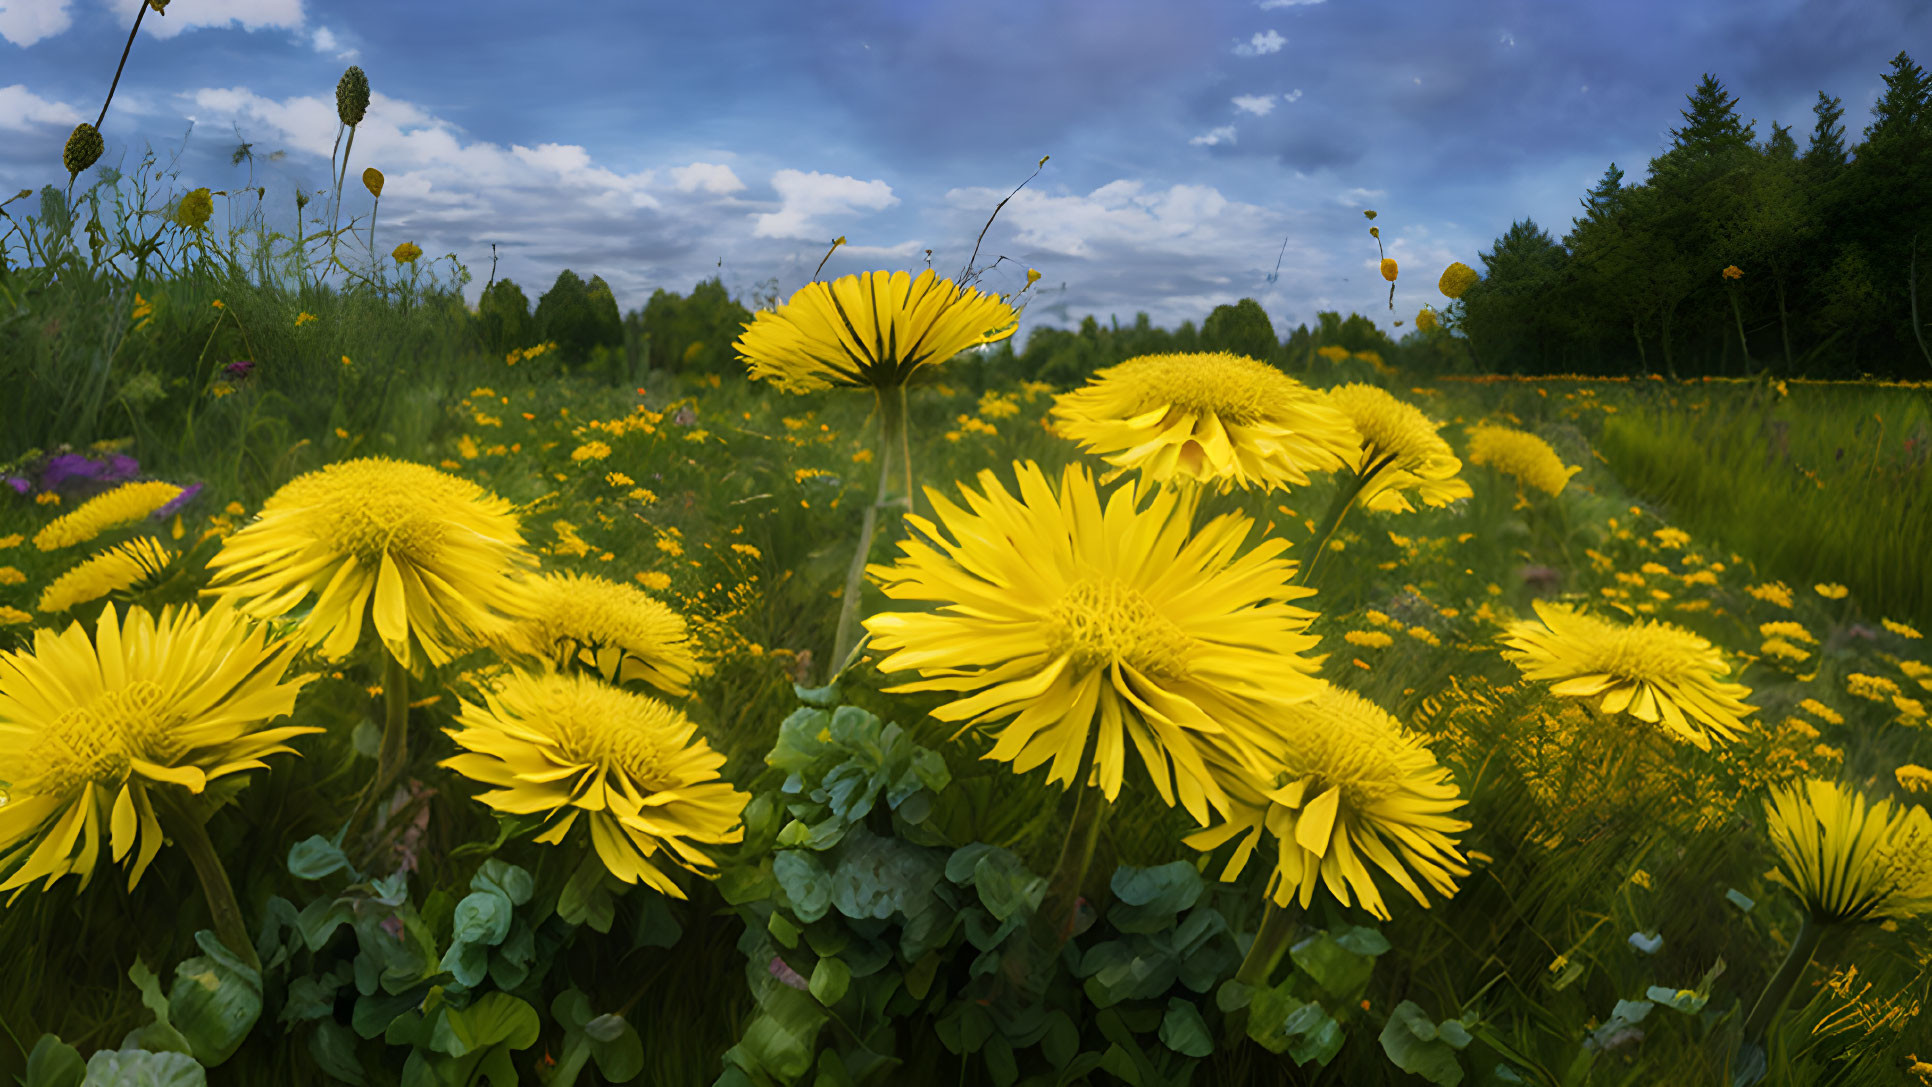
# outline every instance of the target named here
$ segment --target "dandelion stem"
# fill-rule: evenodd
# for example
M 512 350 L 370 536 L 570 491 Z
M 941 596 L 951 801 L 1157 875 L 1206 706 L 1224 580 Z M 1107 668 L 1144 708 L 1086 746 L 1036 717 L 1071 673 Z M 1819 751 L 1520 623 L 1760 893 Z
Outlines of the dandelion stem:
M 1375 477 L 1394 460 L 1394 455 L 1390 454 L 1373 461 L 1337 494 L 1313 540 L 1311 553 L 1299 572 L 1297 583 L 1304 586 L 1310 583 L 1314 567 L 1335 536 L 1344 517 Z
M 1745 1022 L 1744 1039 L 1746 1044 L 1759 1044 L 1771 1022 L 1783 1007 L 1812 958 L 1827 926 L 1807 916 L 1781 965 L 1767 984 Z
M 830 683 L 838 674 L 857 641 L 859 633 L 859 609 L 863 586 L 864 567 L 869 556 L 880 510 L 890 504 L 895 452 L 908 463 L 904 478 L 910 500 L 909 448 L 905 436 L 905 390 L 899 389 L 874 389 L 881 425 L 879 449 L 880 475 L 876 501 L 865 510 L 859 539 L 845 579 L 834 647 L 827 669 L 826 682 Z
M 1288 916 L 1288 911 L 1278 905 L 1271 899 L 1265 907 L 1261 922 L 1253 943 L 1234 976 L 1236 981 L 1258 988 L 1266 986 L 1296 927 L 1296 922 Z
M 170 790 L 156 790 L 158 814 L 167 821 L 169 834 L 188 854 L 201 884 L 218 936 L 225 945 L 253 969 L 260 971 L 260 961 L 247 934 L 246 926 L 228 875 L 207 834 L 204 819 L 181 799 L 172 796 Z
M 138 29 L 149 5 L 144 0 L 137 9 L 137 16 L 119 62 L 108 93 L 94 127 L 97 131 L 104 120 L 133 43 L 138 33 Z
M 400 772 L 407 755 L 408 689 L 408 671 L 392 653 L 386 653 L 383 686 L 385 710 L 385 725 L 379 749 L 376 788 L 378 798 Z

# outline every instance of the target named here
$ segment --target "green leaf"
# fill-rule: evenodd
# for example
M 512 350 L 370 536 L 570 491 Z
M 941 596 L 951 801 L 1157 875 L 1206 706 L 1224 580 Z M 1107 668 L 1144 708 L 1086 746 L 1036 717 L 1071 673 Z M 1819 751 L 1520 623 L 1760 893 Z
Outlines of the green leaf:
M 1196 1006 L 1187 1000 L 1171 998 L 1159 1032 L 1161 1041 L 1171 1049 L 1186 1056 L 1204 1059 L 1213 1052 L 1213 1042 L 1205 1022 Z
M 601 860 L 594 852 L 587 854 L 566 882 L 560 894 L 557 909 L 558 916 L 569 925 L 585 925 L 600 933 L 608 933 L 615 917 L 615 902 L 607 887 L 608 874 Z
M 474 891 L 494 891 L 501 894 L 512 907 L 525 905 L 533 895 L 535 886 L 533 877 L 525 869 L 494 858 L 484 862 L 469 884 Z
M 1416 1003 L 1405 1000 L 1394 1009 L 1380 1036 L 1380 1042 L 1386 1054 L 1397 1067 L 1444 1087 L 1453 1087 L 1463 1079 L 1464 1072 L 1455 1055 L 1455 1047 L 1440 1036 L 1440 1031 Z
M 1637 1024 L 1646 1018 L 1655 1005 L 1649 1000 L 1636 1001 L 1619 999 L 1609 1019 L 1591 1033 L 1587 1043 L 1598 1049 L 1602 1049 L 1612 1042 L 1617 1034 Z
M 118 1051 L 98 1051 L 88 1059 L 83 1087 L 207 1087 L 205 1069 L 189 1055 L 176 1052 L 154 1052 L 137 1049 L 123 1049 Z
M 782 912 L 774 910 L 768 919 L 767 929 L 777 943 L 788 950 L 798 947 L 800 928 L 786 918 Z
M 809 984 L 809 990 L 814 997 L 827 1007 L 834 1005 L 845 995 L 852 976 L 851 968 L 839 958 L 825 957 L 819 959 L 812 973 Z
M 220 1066 L 239 1048 L 259 1018 L 263 1004 L 261 975 L 220 942 L 212 931 L 197 931 L 196 940 L 206 954 L 186 960 L 177 966 L 168 1004 L 168 1021 L 189 1041 L 194 1057 L 206 1067 Z
M 1150 868 L 1118 867 L 1114 873 L 1110 885 L 1117 899 L 1130 905 L 1150 907 L 1159 912 L 1177 914 L 1192 907 L 1198 899 L 1204 887 L 1203 879 L 1190 861 L 1181 860 Z
M 512 901 L 501 891 L 493 888 L 488 890 L 478 890 L 466 896 L 458 903 L 453 916 L 453 939 L 459 942 L 493 946 L 500 943 L 508 933 L 513 916 Z
M 536 1043 L 540 1030 L 539 1018 L 534 1008 L 525 1001 L 501 992 L 490 992 L 464 1010 L 449 1009 L 436 1025 L 430 1041 L 431 1048 L 448 1056 L 460 1057 L 498 1045 L 519 1051 Z
M 858 827 L 847 837 L 841 856 L 830 880 L 831 902 L 846 918 L 884 920 L 899 912 L 913 913 L 905 907 L 930 895 L 941 874 L 941 867 L 928 851 L 895 838 L 883 838 Z
M 1078 1029 L 1065 1011 L 1056 1010 L 1047 1017 L 1046 1029 L 1040 1041 L 1041 1052 L 1056 1070 L 1065 1070 L 1079 1052 L 1080 1037 Z
M 995 848 L 980 856 L 973 869 L 971 882 L 985 908 L 997 920 L 1005 922 L 1023 910 L 1030 911 L 1037 908 L 1043 898 L 1047 883 L 1046 879 L 1030 872 L 1015 854 L 1002 848 Z
M 1302 1001 L 1286 992 L 1291 979 L 1280 986 L 1255 990 L 1249 1004 L 1250 1012 L 1247 1027 L 1248 1035 L 1271 1052 L 1287 1054 L 1300 1066 L 1312 1060 L 1325 1067 L 1340 1050 L 1345 1037 L 1340 1026 L 1320 1004 Z
M 825 686 L 810 688 L 794 683 L 793 688 L 796 697 L 808 706 L 826 708 L 837 706 L 842 698 L 838 683 L 834 682 Z
M 161 991 L 158 978 L 138 957 L 129 970 L 128 976 L 140 992 L 143 1005 L 156 1016 L 156 1021 L 130 1032 L 122 1044 L 123 1048 L 134 1048 L 192 1054 L 193 1048 L 186 1037 L 170 1023 L 169 1003 Z
M 640 1074 L 644 1065 L 644 1054 L 640 1036 L 633 1026 L 613 1015 L 599 1018 L 617 1019 L 620 1029 L 607 1040 L 592 1039 L 591 1053 L 604 1079 L 613 1083 L 629 1082 Z
M 287 863 L 288 871 L 299 880 L 319 880 L 337 871 L 348 870 L 353 878 L 360 878 L 345 854 L 337 845 L 320 835 L 314 835 L 291 847 Z
M 1674 990 L 1660 986 L 1650 986 L 1645 993 L 1648 1000 L 1686 1014 L 1694 1015 L 1701 1012 L 1710 997 L 1706 994 L 1700 994 L 1691 990 Z
M 87 1068 L 77 1049 L 65 1043 L 51 1032 L 40 1036 L 29 1055 L 26 1065 L 24 1087 L 81 1087 Z
M 1290 947 L 1290 955 L 1296 967 L 1305 973 L 1327 993 L 1351 1002 L 1359 996 L 1373 972 L 1374 957 L 1350 949 L 1328 933 L 1318 932 Z M 1388 945 L 1383 940 L 1382 945 L 1385 951 Z M 1358 939 L 1357 946 L 1365 946 Z
M 321 1069 L 337 1079 L 358 1087 L 367 1083 L 366 1074 L 355 1054 L 356 1038 L 350 1030 L 331 1018 L 319 1021 L 309 1039 L 309 1052 Z
M 453 975 L 456 983 L 466 989 L 473 989 L 479 986 L 487 973 L 490 949 L 485 944 L 459 941 L 452 944 L 439 963 L 439 968 Z
M 831 876 L 815 853 L 798 850 L 782 850 L 776 853 L 773 862 L 773 876 L 789 900 L 792 912 L 800 921 L 808 924 L 821 918 L 830 910 L 832 898 Z

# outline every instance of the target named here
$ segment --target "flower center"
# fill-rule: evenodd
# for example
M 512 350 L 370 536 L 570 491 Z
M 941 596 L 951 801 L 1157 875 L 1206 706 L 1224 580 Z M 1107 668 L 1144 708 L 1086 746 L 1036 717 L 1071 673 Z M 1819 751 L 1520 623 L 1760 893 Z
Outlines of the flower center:
M 1170 409 L 1162 424 L 1167 425 L 1178 415 L 1216 415 L 1226 424 L 1249 424 L 1282 410 L 1286 403 L 1313 399 L 1313 395 L 1293 380 L 1266 363 L 1229 353 L 1203 353 L 1146 356 L 1120 364 L 1116 371 L 1134 393 L 1135 414 L 1165 405 Z
M 116 786 L 128 780 L 131 754 L 166 765 L 172 763 L 185 750 L 172 733 L 172 719 L 160 712 L 165 696 L 159 684 L 139 679 L 123 687 L 107 691 L 85 705 L 74 708 L 57 718 L 38 738 L 27 762 L 42 767 L 44 776 L 36 791 L 55 794 L 68 794 L 90 781 L 105 786 Z
M 1616 629 L 1608 633 L 1588 667 L 1589 671 L 1645 682 L 1682 677 L 1695 666 L 1704 666 L 1716 672 L 1721 666 L 1707 661 L 1708 651 L 1695 636 L 1659 623 Z
M 1310 724 L 1291 746 L 1288 763 L 1316 781 L 1303 799 L 1309 802 L 1331 787 L 1340 786 L 1344 808 L 1359 811 L 1393 794 L 1402 775 L 1391 746 L 1393 738 L 1376 728 L 1343 718 Z M 1285 779 L 1291 780 L 1296 776 L 1291 772 Z
M 1167 678 L 1185 674 L 1192 639 L 1133 588 L 1115 579 L 1089 579 L 1075 583 L 1048 614 L 1048 643 L 1054 655 L 1071 655 L 1075 666 L 1084 671 L 1117 664 L 1127 664 L 1143 673 Z

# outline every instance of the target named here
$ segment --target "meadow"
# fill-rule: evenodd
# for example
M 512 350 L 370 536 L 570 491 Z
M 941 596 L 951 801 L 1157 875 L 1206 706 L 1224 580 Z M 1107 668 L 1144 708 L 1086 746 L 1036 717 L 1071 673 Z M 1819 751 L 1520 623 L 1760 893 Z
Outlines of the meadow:
M 1320 347 L 1283 369 L 1221 351 L 1156 356 L 1062 385 L 991 375 L 979 346 L 1012 334 L 1016 297 L 901 273 L 809 284 L 742 330 L 742 378 L 566 361 L 552 344 L 486 353 L 457 294 L 401 246 L 324 287 L 310 261 L 333 241 L 215 231 L 207 190 L 150 198 L 137 173 L 131 206 L 50 188 L 14 224 L 26 260 L 0 263 L 0 365 L 8 446 L 0 522 L 0 944 L 0 1071 L 25 1084 L 1370 1084 L 1932 1084 L 1924 1009 L 1932 984 L 1932 822 L 1927 822 L 1928 424 L 1924 385 L 1439 378 Z M 901 337 L 841 332 L 827 314 L 862 297 Z

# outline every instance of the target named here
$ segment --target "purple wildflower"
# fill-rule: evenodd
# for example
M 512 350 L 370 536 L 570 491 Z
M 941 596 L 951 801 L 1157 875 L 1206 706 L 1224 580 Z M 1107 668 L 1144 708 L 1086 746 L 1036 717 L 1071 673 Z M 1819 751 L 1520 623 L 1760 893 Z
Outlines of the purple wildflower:
M 152 516 L 154 520 L 163 520 L 172 515 L 198 494 L 205 484 L 195 483 L 186 487 L 181 493 L 158 509 Z

